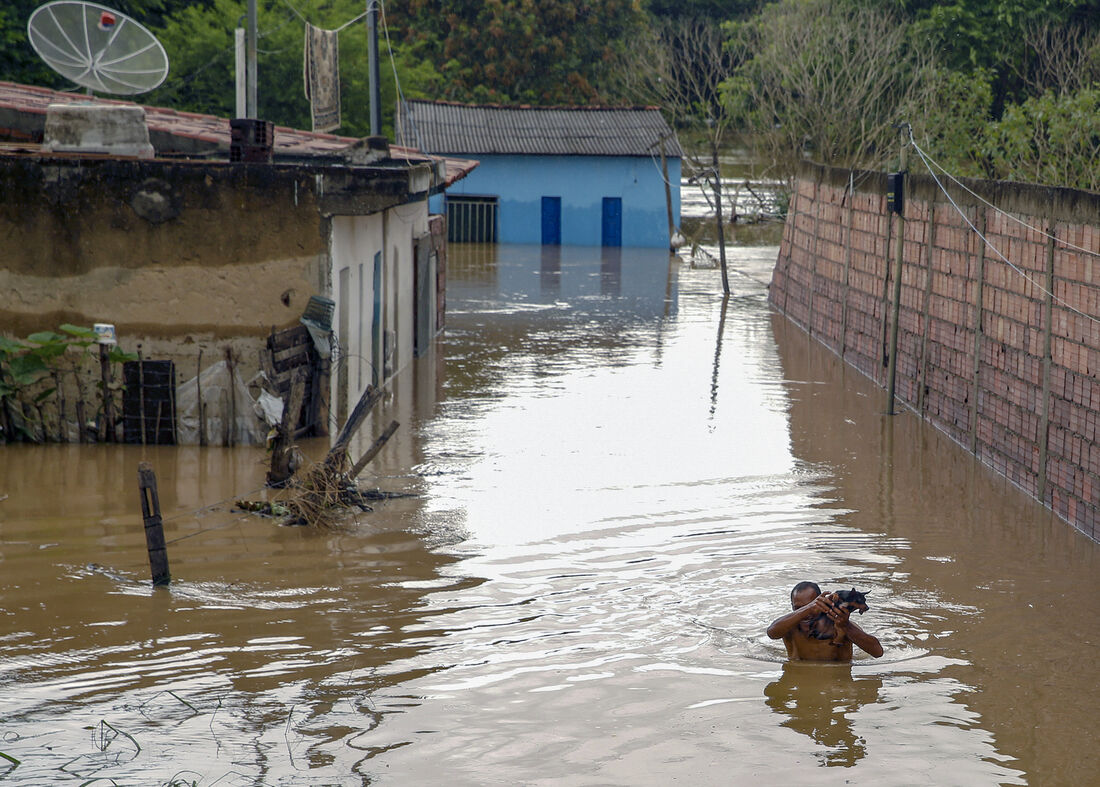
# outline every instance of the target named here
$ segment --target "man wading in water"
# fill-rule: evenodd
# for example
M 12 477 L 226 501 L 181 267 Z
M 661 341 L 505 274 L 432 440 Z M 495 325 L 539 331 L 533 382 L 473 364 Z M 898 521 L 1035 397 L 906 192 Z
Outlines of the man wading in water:
M 829 661 L 851 661 L 854 644 L 877 659 L 883 654 L 883 649 L 877 638 L 865 632 L 849 619 L 850 610 L 837 607 L 821 592 L 817 584 L 809 581 L 797 584 L 792 591 L 791 600 L 793 611 L 775 620 L 767 629 L 767 635 L 772 639 L 783 639 L 790 660 Z M 810 635 L 811 625 L 815 618 L 824 612 L 833 622 L 839 634 L 839 644 L 835 644 L 829 639 L 818 639 Z

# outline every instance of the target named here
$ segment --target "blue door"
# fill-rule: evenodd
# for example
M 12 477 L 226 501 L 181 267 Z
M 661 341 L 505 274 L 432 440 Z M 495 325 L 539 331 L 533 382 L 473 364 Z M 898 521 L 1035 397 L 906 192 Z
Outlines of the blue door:
M 618 247 L 622 245 L 622 198 L 610 197 L 604 197 L 602 201 L 602 246 Z
M 375 386 L 381 385 L 381 372 L 383 363 L 382 326 L 382 252 L 376 252 L 374 256 L 372 284 L 373 290 L 373 298 L 371 323 L 372 339 L 371 359 L 372 371 L 372 381 Z
M 561 197 L 551 197 L 543 196 L 541 203 L 541 220 L 542 224 L 541 237 L 543 245 L 561 245 Z

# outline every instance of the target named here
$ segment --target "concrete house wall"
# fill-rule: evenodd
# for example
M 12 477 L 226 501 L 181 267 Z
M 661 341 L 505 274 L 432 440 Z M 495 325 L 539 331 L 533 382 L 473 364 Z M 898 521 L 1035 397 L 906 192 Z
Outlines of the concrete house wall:
M 542 243 L 542 196 L 561 197 L 561 242 L 566 245 L 601 245 L 602 197 L 622 198 L 622 246 L 667 247 L 669 243 L 667 209 L 663 177 L 657 157 L 604 156 L 478 155 L 479 168 L 447 192 L 454 195 L 483 195 L 499 197 L 498 240 L 505 243 Z M 680 217 L 679 187 L 681 176 L 681 159 L 670 158 L 667 164 L 672 197 L 673 223 L 679 227 Z M 443 196 L 434 199 L 433 211 L 444 212 Z
M 347 402 L 354 403 L 369 384 L 377 385 L 410 363 L 414 356 L 414 317 L 416 312 L 413 269 L 416 242 L 430 232 L 427 202 L 422 200 L 383 213 L 361 216 L 333 216 L 330 228 L 332 264 L 332 296 L 336 305 L 334 323 L 341 345 L 342 377 L 334 376 L 334 387 L 346 391 Z M 378 298 L 375 289 L 375 271 L 376 257 L 380 266 Z M 435 315 L 434 289 L 429 308 Z M 377 324 L 382 334 L 376 337 L 373 328 Z M 381 310 L 375 319 L 376 302 Z M 435 270 L 430 270 L 431 280 L 435 279 Z
M 339 305 L 333 322 L 340 348 L 331 378 L 329 428 L 368 383 L 383 383 L 412 361 L 414 349 L 414 244 L 431 235 L 427 197 L 431 176 L 414 168 L 381 169 L 264 165 L 16 155 L 0 157 L 0 290 L 8 294 L 0 303 L 0 332 L 14 339 L 69 323 L 86 326 L 101 322 L 115 324 L 121 347 L 149 359 L 174 361 L 179 384 L 230 354 L 240 380 L 250 380 L 261 368 L 259 355 L 272 331 L 296 326 L 312 295 L 330 297 Z M 380 378 L 371 377 L 374 254 L 383 261 L 380 323 L 390 353 Z M 427 307 L 436 316 L 434 295 Z

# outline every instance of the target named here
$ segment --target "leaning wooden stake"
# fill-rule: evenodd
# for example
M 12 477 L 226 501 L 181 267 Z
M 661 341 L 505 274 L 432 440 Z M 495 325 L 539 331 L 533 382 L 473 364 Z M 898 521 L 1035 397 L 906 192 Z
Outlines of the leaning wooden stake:
M 382 398 L 382 390 L 371 385 L 368 385 L 338 436 L 333 446 L 325 457 L 324 464 L 331 467 L 338 465 L 342 459 L 352 438 L 373 407 Z
M 398 421 L 392 421 L 389 425 L 375 440 L 369 448 L 356 463 L 350 471 L 349 476 L 352 479 L 356 479 L 368 463 L 378 454 L 385 444 L 397 430 L 399 426 Z
M 139 466 L 139 485 L 146 540 L 153 585 L 156 586 L 169 584 L 170 576 L 155 474 L 151 465 L 143 461 Z

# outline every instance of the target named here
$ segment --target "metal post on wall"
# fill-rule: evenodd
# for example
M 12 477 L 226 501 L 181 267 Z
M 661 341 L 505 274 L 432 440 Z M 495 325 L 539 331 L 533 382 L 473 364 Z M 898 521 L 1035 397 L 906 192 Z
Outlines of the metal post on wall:
M 381 106 L 377 24 L 378 20 L 378 0 L 367 0 L 368 58 L 369 70 L 370 136 L 379 136 L 381 132 Z
M 892 179 L 891 208 L 896 214 L 896 241 L 892 307 L 892 319 L 889 348 L 889 363 L 888 367 L 886 415 L 895 415 L 895 393 L 902 271 L 903 263 L 905 229 L 904 208 L 904 182 L 907 171 L 908 159 L 907 135 L 909 126 L 906 122 L 899 126 L 901 137 L 900 164 L 899 172 Z
M 254 119 L 258 118 L 258 89 L 257 84 L 258 78 L 257 61 L 258 37 L 257 0 L 248 0 L 247 15 L 246 75 L 246 117 Z

